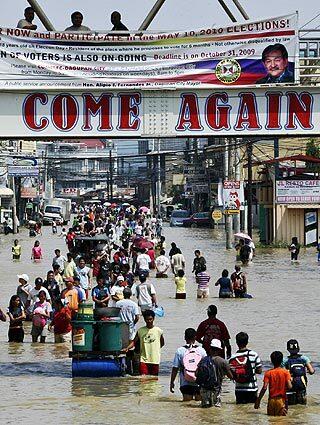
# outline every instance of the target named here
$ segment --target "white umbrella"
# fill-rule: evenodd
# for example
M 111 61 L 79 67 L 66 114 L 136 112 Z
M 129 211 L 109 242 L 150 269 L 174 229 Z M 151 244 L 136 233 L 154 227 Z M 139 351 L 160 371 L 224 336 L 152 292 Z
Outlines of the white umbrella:
M 107 207 L 111 206 L 111 203 L 109 202 L 104 202 L 104 204 L 103 205 Z
M 238 239 L 247 239 L 251 241 L 252 241 L 252 238 L 248 235 L 244 233 L 240 233 L 242 232 L 234 234 L 234 237 Z

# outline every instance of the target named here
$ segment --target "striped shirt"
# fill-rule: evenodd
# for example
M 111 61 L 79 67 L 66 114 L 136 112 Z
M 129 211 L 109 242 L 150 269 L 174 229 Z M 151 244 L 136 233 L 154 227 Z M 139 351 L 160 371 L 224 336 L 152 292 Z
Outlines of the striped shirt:
M 261 359 L 260 358 L 257 353 L 252 350 L 249 350 L 245 349 L 247 350 L 238 351 L 233 355 L 230 357 L 229 361 L 230 361 L 235 358 L 240 357 L 247 355 L 249 356 L 249 360 L 251 364 L 252 369 L 254 378 L 252 382 L 244 383 L 240 383 L 236 382 L 235 385 L 235 391 L 257 391 L 258 389 L 256 373 L 255 372 L 257 368 L 262 367 Z
M 210 275 L 208 273 L 204 272 L 201 272 L 197 274 L 196 279 L 198 285 L 198 289 L 203 290 L 209 288 Z

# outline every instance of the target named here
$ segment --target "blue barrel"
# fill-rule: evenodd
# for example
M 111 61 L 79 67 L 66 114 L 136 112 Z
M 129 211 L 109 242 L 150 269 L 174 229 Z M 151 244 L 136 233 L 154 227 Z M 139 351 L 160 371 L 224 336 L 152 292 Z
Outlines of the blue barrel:
M 125 357 L 117 359 L 72 359 L 72 377 L 93 377 L 97 378 L 102 377 L 118 377 L 123 376 L 125 368 Z

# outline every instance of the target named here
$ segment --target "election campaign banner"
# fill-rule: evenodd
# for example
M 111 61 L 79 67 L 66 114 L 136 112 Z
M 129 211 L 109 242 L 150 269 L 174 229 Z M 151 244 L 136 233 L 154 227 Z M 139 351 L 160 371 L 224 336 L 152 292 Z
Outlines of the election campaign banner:
M 287 16 L 221 27 L 170 33 L 117 35 L 113 34 L 52 32 L 43 33 L 24 29 L 0 28 L 0 88 L 56 89 L 113 88 L 117 89 L 158 88 L 199 88 L 241 86 L 260 84 L 284 84 L 296 82 L 295 65 L 297 50 L 297 13 Z

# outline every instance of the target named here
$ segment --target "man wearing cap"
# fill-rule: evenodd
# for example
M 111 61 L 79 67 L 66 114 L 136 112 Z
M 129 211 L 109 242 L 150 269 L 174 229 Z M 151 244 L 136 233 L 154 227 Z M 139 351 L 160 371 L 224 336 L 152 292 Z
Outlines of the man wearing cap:
M 287 349 L 290 354 L 283 362 L 284 367 L 290 372 L 292 379 L 292 389 L 287 392 L 288 405 L 301 404 L 305 405 L 307 402 L 306 392 L 307 386 L 307 372 L 311 375 L 315 373 L 315 371 L 312 365 L 310 360 L 307 356 L 299 354 L 300 349 L 298 341 L 294 339 L 290 339 L 287 343 Z
M 201 403 L 201 407 L 205 408 L 214 406 L 217 407 L 221 407 L 221 390 L 223 378 L 225 376 L 232 380 L 233 376 L 228 362 L 222 357 L 223 351 L 222 345 L 220 340 L 215 338 L 210 341 L 209 354 L 201 360 L 198 366 L 196 374 L 198 383 L 200 387 Z M 201 380 L 200 371 L 204 368 L 211 369 L 207 375 L 211 377 L 210 382 Z
M 197 332 L 196 340 L 202 343 L 203 347 L 209 355 L 210 344 L 213 339 L 217 339 L 221 341 L 222 346 L 222 350 L 221 357 L 225 358 L 225 348 L 228 359 L 231 355 L 230 336 L 227 328 L 225 324 L 221 321 L 216 318 L 217 312 L 217 307 L 214 305 L 210 305 L 207 310 L 208 318 L 199 324 Z
M 26 307 L 27 302 L 29 294 L 32 289 L 32 285 L 29 282 L 29 276 L 26 274 L 17 275 L 17 276 L 19 284 L 17 288 L 17 292 L 16 292 L 20 299 L 24 307 Z
M 72 314 L 72 318 L 77 313 L 79 304 L 82 301 L 81 296 L 77 289 L 74 286 L 74 282 L 72 277 L 70 277 L 65 279 L 66 284 L 66 288 L 61 292 L 61 299 L 66 301 L 67 302 Z
M 108 307 L 116 307 L 117 300 L 118 301 L 123 299 L 123 293 L 124 289 L 127 285 L 123 276 L 119 275 L 115 283 L 110 290 L 110 298 L 108 303 Z

